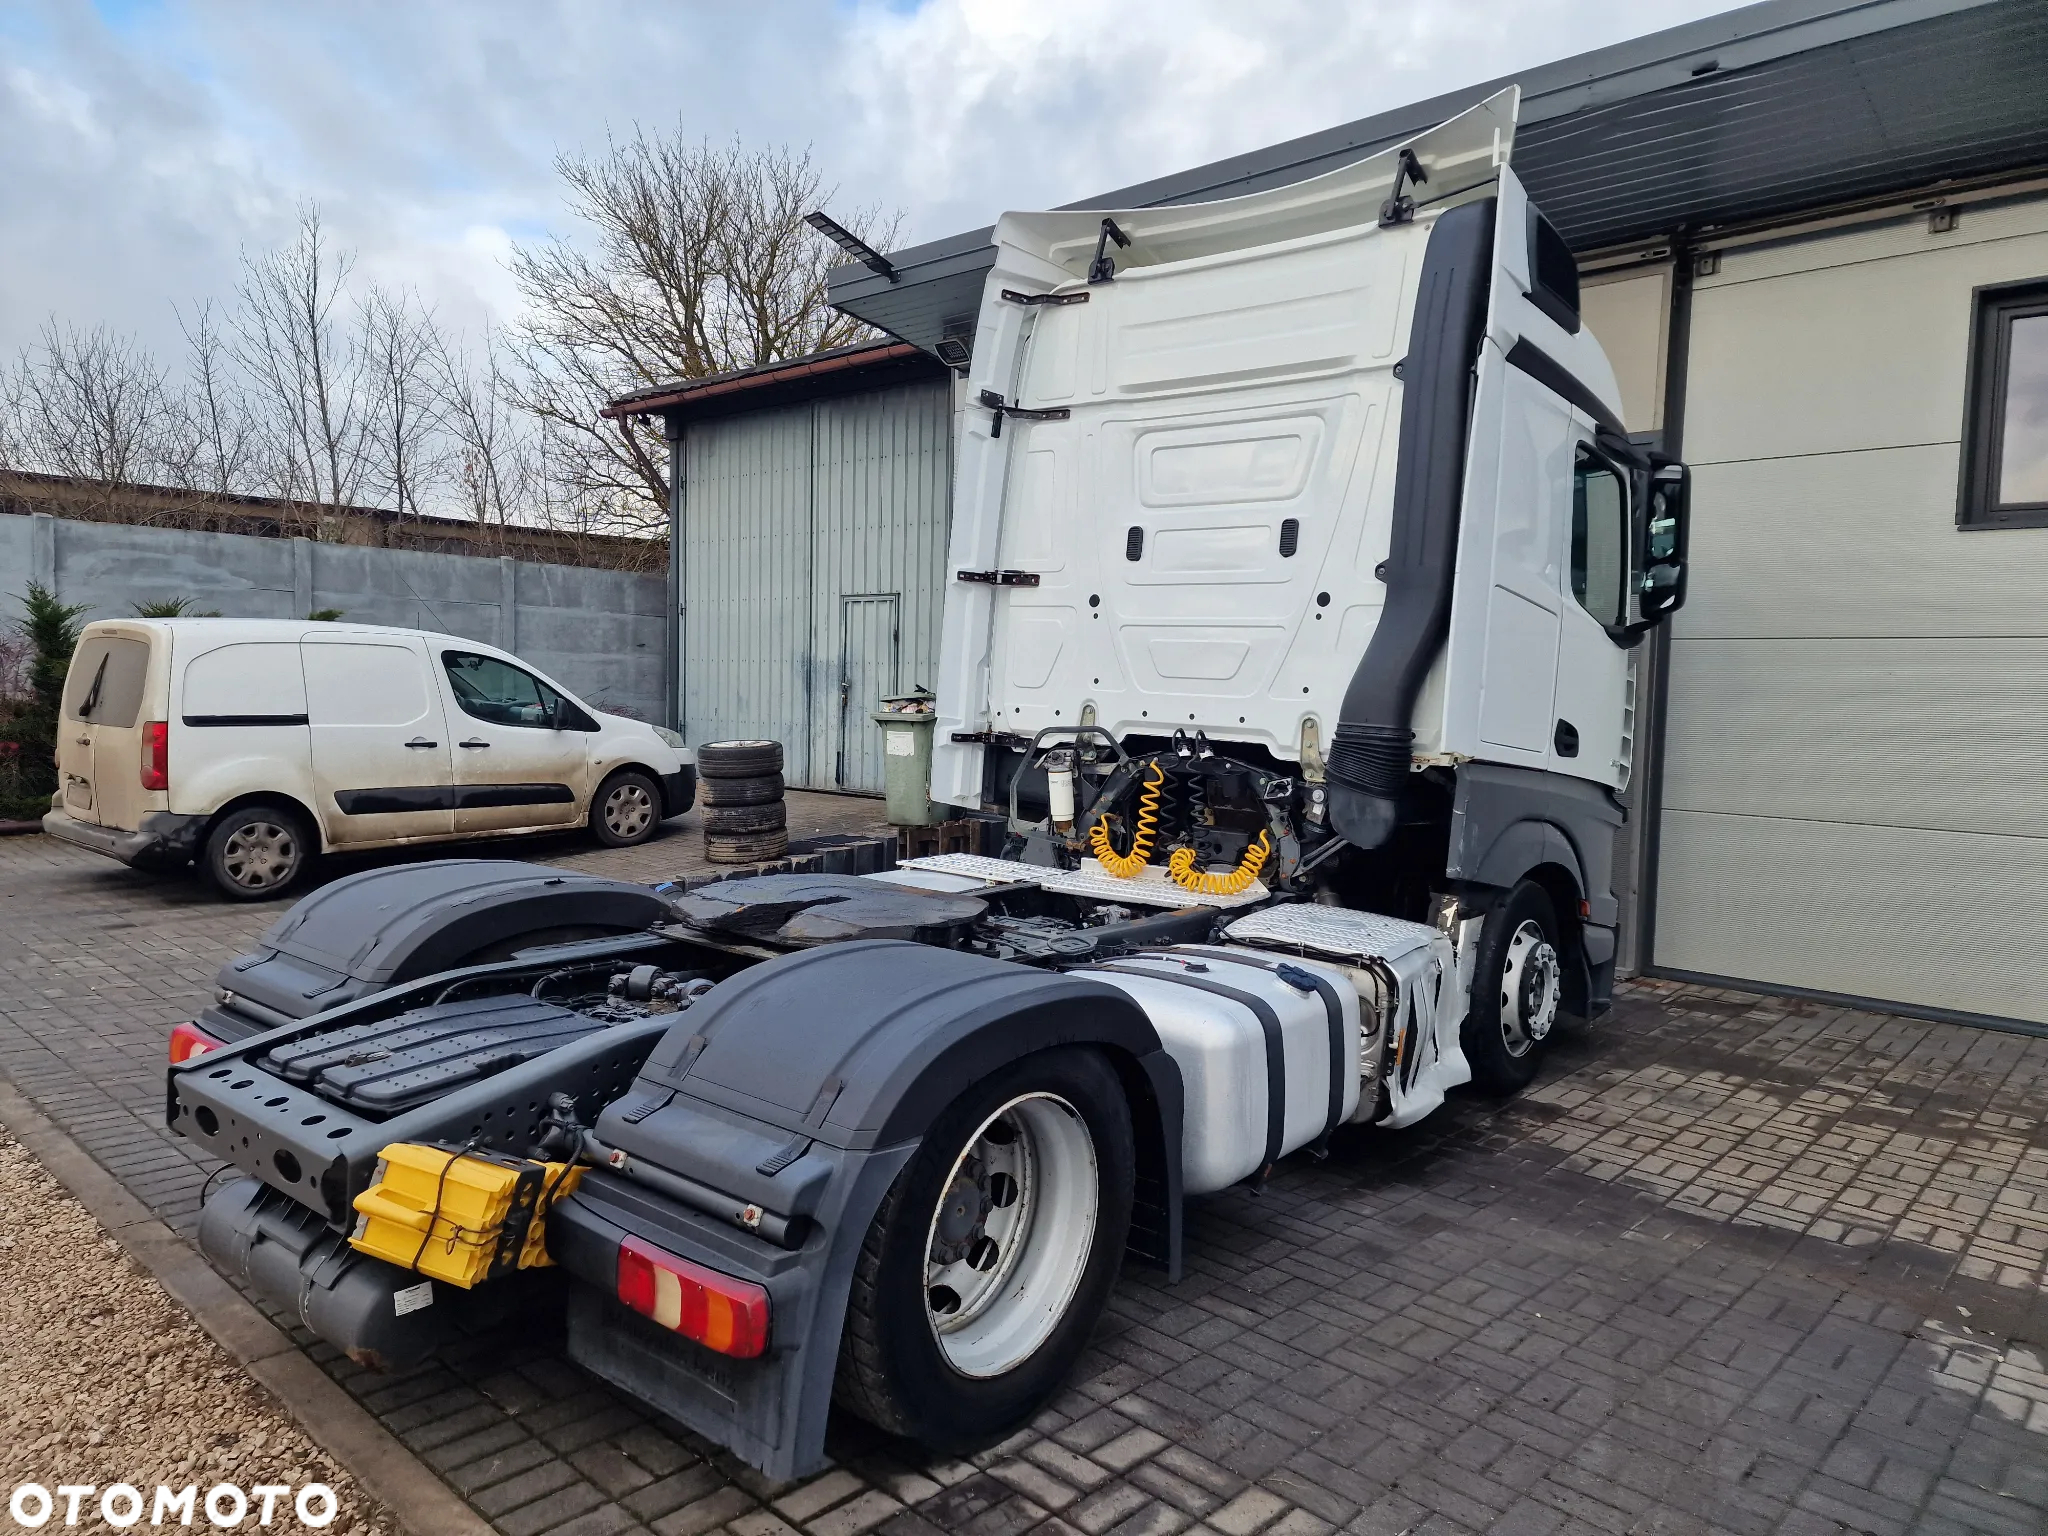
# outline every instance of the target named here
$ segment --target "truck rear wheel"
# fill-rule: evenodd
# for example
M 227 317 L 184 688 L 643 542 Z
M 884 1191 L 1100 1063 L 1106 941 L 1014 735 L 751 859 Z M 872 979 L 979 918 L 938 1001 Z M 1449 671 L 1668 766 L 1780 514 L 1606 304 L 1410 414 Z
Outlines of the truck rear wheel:
M 1060 1385 L 1087 1342 L 1121 1264 L 1132 1206 L 1135 1153 L 1130 1113 L 1116 1074 L 1097 1052 L 1062 1047 L 1025 1058 L 970 1089 L 941 1116 L 892 1187 L 866 1234 L 854 1274 L 835 1388 L 840 1403 L 881 1428 L 951 1454 L 984 1447 L 1032 1416 Z
M 1483 926 L 1467 1015 L 1461 1033 L 1461 1044 L 1478 1088 L 1501 1096 L 1518 1092 L 1535 1079 L 1544 1043 L 1557 1019 L 1562 997 L 1562 950 L 1555 910 L 1548 894 L 1536 883 L 1525 880 L 1515 886 Z

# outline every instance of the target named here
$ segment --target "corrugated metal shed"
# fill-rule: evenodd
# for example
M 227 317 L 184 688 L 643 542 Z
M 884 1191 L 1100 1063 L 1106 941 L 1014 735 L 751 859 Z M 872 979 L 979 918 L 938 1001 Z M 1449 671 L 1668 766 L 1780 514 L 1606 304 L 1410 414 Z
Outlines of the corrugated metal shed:
M 1515 149 L 1516 170 L 1577 251 L 1598 249 L 2048 162 L 2048 5 L 2032 0 L 1771 0 L 1170 177 L 1096 195 L 1069 207 L 1129 207 L 1221 198 L 1300 180 L 1362 157 L 1440 122 L 1502 86 L 1519 82 L 1524 93 Z M 894 284 L 856 264 L 835 268 L 829 288 L 833 304 L 924 348 L 974 316 L 992 253 L 986 228 L 890 254 L 903 279 Z
M 795 787 L 880 792 L 880 732 L 869 717 L 880 697 L 934 680 L 950 508 L 952 388 L 944 372 L 925 359 L 921 377 L 905 382 L 869 376 L 869 387 L 741 411 L 682 416 L 677 500 L 681 702 L 679 727 L 691 742 L 764 736 L 785 743 L 787 781 Z

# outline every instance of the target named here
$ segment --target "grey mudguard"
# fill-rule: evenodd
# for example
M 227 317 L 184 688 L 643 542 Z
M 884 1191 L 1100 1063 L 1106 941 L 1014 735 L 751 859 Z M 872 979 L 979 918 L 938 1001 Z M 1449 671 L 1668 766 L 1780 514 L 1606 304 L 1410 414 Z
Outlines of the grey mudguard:
M 1446 869 L 1452 879 L 1505 890 L 1542 865 L 1564 869 L 1587 904 L 1586 913 L 1560 912 L 1575 953 L 1576 975 L 1567 972 L 1567 1006 L 1590 1016 L 1604 1010 L 1611 996 L 1618 904 L 1612 890 L 1613 847 L 1625 813 L 1606 787 L 1564 775 L 1492 764 L 1466 763 L 1459 767 Z
M 481 948 L 515 942 L 521 935 L 557 930 L 626 933 L 644 929 L 670 915 L 663 901 L 647 887 L 542 865 L 463 858 L 366 870 L 330 883 L 300 900 L 258 939 L 256 950 L 223 965 L 216 984 L 237 1002 L 202 1014 L 201 1025 L 230 1040 L 341 1005 L 410 979 L 450 969 Z
M 1150 1023 L 1129 996 L 1096 980 L 899 941 L 858 941 L 795 953 L 736 975 L 706 995 L 654 1050 L 631 1091 L 609 1105 L 596 1127 L 600 1141 L 659 1167 L 801 1223 L 801 1246 L 786 1250 L 609 1173 L 595 1172 L 549 1218 L 550 1253 L 589 1286 L 571 1304 L 572 1357 L 655 1407 L 728 1446 L 773 1478 L 802 1477 L 824 1466 L 824 1434 L 850 1280 L 862 1240 L 882 1199 L 933 1120 L 968 1087 L 1024 1056 L 1062 1045 L 1095 1046 L 1116 1066 L 1132 1106 L 1140 1175 L 1131 1249 L 1179 1274 L 1182 1083 Z M 763 1358 L 745 1362 L 710 1353 L 616 1304 L 617 1243 L 628 1234 L 723 1273 L 756 1281 L 770 1292 L 771 1344 Z
M 1625 816 L 1610 792 L 1600 785 L 1559 774 L 1484 763 L 1467 763 L 1459 766 L 1446 871 L 1455 880 L 1507 888 L 1541 864 L 1554 863 L 1570 872 L 1590 906 L 1590 921 L 1606 927 L 1616 922 L 1618 908 L 1611 886 L 1614 838 Z

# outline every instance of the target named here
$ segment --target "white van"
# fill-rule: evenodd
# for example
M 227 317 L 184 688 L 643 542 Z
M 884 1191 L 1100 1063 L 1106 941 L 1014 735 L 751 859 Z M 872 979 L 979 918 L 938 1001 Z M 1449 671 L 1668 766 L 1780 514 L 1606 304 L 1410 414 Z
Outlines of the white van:
M 70 665 L 58 728 L 59 793 L 42 826 L 52 836 L 139 867 L 170 867 L 196 859 L 221 890 L 238 900 L 272 898 L 293 883 L 316 853 L 585 826 L 608 847 L 638 844 L 695 800 L 694 759 L 675 732 L 590 708 L 526 664 L 488 645 L 439 633 L 336 623 L 225 619 L 103 620 L 87 625 Z

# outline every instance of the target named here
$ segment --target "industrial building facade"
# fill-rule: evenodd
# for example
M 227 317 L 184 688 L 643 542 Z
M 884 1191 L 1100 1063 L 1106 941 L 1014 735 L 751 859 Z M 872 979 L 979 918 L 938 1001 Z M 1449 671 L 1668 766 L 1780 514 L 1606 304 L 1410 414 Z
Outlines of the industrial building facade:
M 1695 470 L 1690 602 L 1643 658 L 1649 717 L 1616 884 L 1627 906 L 1623 962 L 1632 968 L 2038 1030 L 2048 1027 L 2048 872 L 2048 589 L 2048 92 L 2048 7 L 2017 0 L 1776 0 L 1525 74 L 1515 168 L 1581 259 L 1585 320 L 1613 359 L 1631 431 L 1686 459 Z M 943 589 L 948 384 L 939 365 L 914 387 L 879 377 L 909 346 L 955 359 L 969 346 L 989 248 L 985 229 L 834 272 L 833 302 L 898 338 L 840 373 L 830 405 L 764 401 L 756 423 L 676 413 L 684 713 L 690 737 L 804 731 L 808 784 L 863 789 L 869 769 L 857 728 L 875 695 L 927 681 Z M 1075 206 L 1129 207 L 1230 196 L 1310 176 L 1418 132 L 1488 94 L 1497 82 Z M 851 416 L 903 412 L 918 387 L 932 447 L 871 452 Z M 887 593 L 897 606 L 889 667 L 874 657 Z M 772 475 L 742 444 L 782 442 Z M 793 572 L 785 618 L 763 584 Z M 814 507 L 801 556 L 793 506 Z

